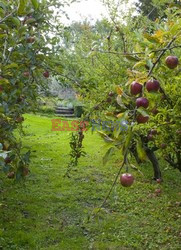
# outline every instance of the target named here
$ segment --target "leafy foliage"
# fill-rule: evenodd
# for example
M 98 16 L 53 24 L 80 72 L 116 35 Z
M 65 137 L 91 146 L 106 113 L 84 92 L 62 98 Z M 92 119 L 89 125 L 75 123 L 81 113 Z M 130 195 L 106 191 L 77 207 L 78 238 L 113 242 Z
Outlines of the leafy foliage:
M 59 3 L 59 1 L 43 1 L 33 0 L 29 1 L 25 0 L 11 0 L 9 1 L 0 1 L 0 126 L 0 142 L 3 146 L 3 150 L 8 152 L 12 157 L 12 163 L 4 167 L 3 160 L 1 166 L 7 170 L 17 172 L 22 168 L 22 163 L 26 168 L 28 163 L 24 159 L 26 155 L 21 155 L 21 142 L 16 139 L 14 135 L 14 130 L 18 128 L 20 131 L 22 130 L 23 114 L 36 107 L 36 99 L 38 92 L 42 86 L 46 85 L 47 81 L 44 78 L 48 76 L 43 73 L 51 69 L 55 62 L 56 58 L 55 54 L 50 55 L 50 46 L 52 43 L 52 51 L 54 44 L 60 41 L 56 39 L 56 32 L 60 32 L 59 15 L 54 17 L 54 11 L 51 6 L 61 7 L 63 3 Z
M 176 55 L 180 60 L 180 43 L 181 35 L 180 28 L 181 18 L 179 5 L 164 1 L 168 7 L 162 11 L 164 18 L 158 18 L 155 22 L 149 19 L 141 16 L 134 17 L 129 14 L 123 22 L 114 23 L 116 21 L 109 22 L 105 20 L 96 23 L 94 26 L 86 22 L 75 26 L 71 26 L 69 33 L 69 43 L 68 47 L 72 45 L 72 52 L 67 53 L 67 46 L 64 53 L 66 64 L 69 70 L 66 71 L 66 66 L 64 72 L 69 78 L 73 78 L 72 84 L 80 92 L 80 98 L 84 99 L 87 105 L 87 111 L 91 114 L 91 118 L 114 121 L 118 121 L 125 118 L 128 121 L 131 131 L 131 144 L 127 143 L 130 137 L 129 133 L 120 131 L 108 132 L 109 136 L 113 138 L 113 147 L 116 140 L 123 153 L 129 147 L 128 160 L 130 163 L 133 147 L 136 144 L 137 154 L 142 160 L 146 160 L 145 153 L 151 150 L 153 154 L 157 150 L 163 157 L 168 162 L 174 167 L 180 169 L 180 106 L 180 70 L 179 65 L 175 70 L 170 70 L 165 63 L 165 58 L 169 55 Z M 143 85 L 143 92 L 139 95 L 149 99 L 149 108 L 136 108 L 136 100 L 139 96 L 134 96 L 130 94 L 130 85 L 134 80 Z M 157 92 L 148 92 L 145 83 L 151 79 L 157 79 L 160 83 L 160 90 Z M 138 117 L 149 117 L 149 122 L 144 124 L 137 123 Z M 153 136 L 153 140 L 148 140 L 151 129 L 157 130 L 157 134 Z M 166 149 L 162 149 L 161 144 L 167 144 Z M 75 40 L 74 33 L 78 34 L 74 43 L 71 42 Z M 156 6 L 161 9 L 162 2 Z M 112 150 L 109 148 L 106 158 Z

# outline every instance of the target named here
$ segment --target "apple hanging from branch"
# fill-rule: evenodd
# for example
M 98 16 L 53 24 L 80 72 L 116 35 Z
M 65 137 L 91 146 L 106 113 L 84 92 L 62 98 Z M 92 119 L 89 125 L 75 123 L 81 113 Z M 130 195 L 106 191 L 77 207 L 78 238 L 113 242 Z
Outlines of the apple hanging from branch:
M 126 187 L 130 187 L 134 182 L 134 178 L 132 174 L 129 173 L 125 173 L 121 175 L 120 178 L 120 182 L 122 186 Z
M 137 122 L 140 123 L 144 123 L 148 122 L 149 118 L 149 116 L 144 116 L 140 114 L 136 117 Z
M 159 90 L 160 86 L 160 85 L 159 81 L 158 81 L 154 79 L 153 80 L 149 80 L 146 84 L 146 88 L 148 92 L 157 92 Z
M 168 68 L 172 69 L 176 68 L 179 62 L 178 57 L 174 56 L 168 56 L 165 61 L 166 64 Z
M 143 86 L 139 83 L 135 81 L 131 83 L 130 91 L 132 95 L 136 95 L 141 93 L 142 91 Z
M 139 98 L 137 98 L 136 101 L 136 105 L 138 108 L 141 107 L 147 108 L 149 106 L 149 102 L 147 98 L 141 97 Z
M 45 78 L 49 78 L 49 74 L 50 75 L 48 71 L 45 71 L 43 74 L 43 75 Z

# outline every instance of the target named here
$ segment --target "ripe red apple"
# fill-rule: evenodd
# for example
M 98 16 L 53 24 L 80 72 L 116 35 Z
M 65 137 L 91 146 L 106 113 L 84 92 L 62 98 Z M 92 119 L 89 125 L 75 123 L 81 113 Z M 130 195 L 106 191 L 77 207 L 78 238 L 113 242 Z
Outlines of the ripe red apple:
M 142 92 L 142 88 L 143 86 L 139 83 L 135 81 L 131 83 L 131 85 L 130 90 L 132 95 L 136 95 Z
M 136 101 L 136 105 L 138 108 L 141 107 L 147 108 L 149 106 L 149 102 L 147 98 L 141 97 L 139 98 L 137 98 Z
M 159 81 L 158 81 L 154 79 L 153 80 L 149 80 L 146 84 L 146 88 L 148 92 L 155 92 L 159 90 L 160 86 L 160 85 Z
M 30 76 L 30 72 L 26 71 L 23 73 L 24 78 L 25 77 L 29 77 Z
M 47 78 L 49 77 L 49 72 L 47 71 L 46 70 L 43 74 L 44 77 Z
M 35 38 L 33 37 L 28 37 L 27 39 L 27 43 L 34 43 L 35 42 Z
M 165 61 L 166 64 L 168 68 L 172 69 L 176 68 L 179 62 L 177 57 L 175 56 L 168 56 Z
M 16 172 L 12 171 L 8 173 L 7 176 L 9 179 L 14 179 L 15 175 L 15 173 Z
M 121 185 L 125 187 L 129 187 L 133 184 L 134 180 L 134 176 L 133 178 L 132 174 L 128 173 L 125 173 L 120 176 L 120 181 Z
M 148 122 L 149 118 L 149 116 L 144 116 L 140 114 L 139 114 L 136 119 L 138 123 L 144 123 Z

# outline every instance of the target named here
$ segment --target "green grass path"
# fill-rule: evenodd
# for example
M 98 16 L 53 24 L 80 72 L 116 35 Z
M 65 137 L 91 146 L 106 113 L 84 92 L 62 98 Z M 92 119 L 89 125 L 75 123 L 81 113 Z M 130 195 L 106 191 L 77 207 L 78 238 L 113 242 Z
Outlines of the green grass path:
M 109 249 L 131 249 L 154 249 L 177 250 L 181 249 L 181 175 L 178 171 L 166 168 L 165 162 L 162 167 L 165 182 L 161 185 L 149 182 L 153 173 L 149 162 L 140 168 L 144 176 L 134 170 L 132 172 L 136 178 L 135 184 L 129 188 L 124 188 L 117 184 L 113 191 L 109 200 L 97 217 L 88 222 L 89 214 L 99 206 L 110 188 L 121 161 L 118 155 L 104 167 L 102 163 L 102 157 L 105 151 L 104 142 L 96 133 L 86 132 L 84 146 L 87 156 L 81 159 L 76 171 L 72 171 L 72 178 L 63 178 L 69 158 L 68 154 L 70 150 L 69 143 L 70 132 L 51 132 L 51 117 L 46 117 L 29 114 L 25 116 L 23 144 L 27 149 L 32 149 L 31 163 L 30 167 L 31 171 L 25 182 L 15 183 L 0 172 L 0 249 L 7 250 L 15 249 L 19 250 L 32 249 L 66 250 Z M 154 191 L 161 187 L 161 194 L 157 196 Z

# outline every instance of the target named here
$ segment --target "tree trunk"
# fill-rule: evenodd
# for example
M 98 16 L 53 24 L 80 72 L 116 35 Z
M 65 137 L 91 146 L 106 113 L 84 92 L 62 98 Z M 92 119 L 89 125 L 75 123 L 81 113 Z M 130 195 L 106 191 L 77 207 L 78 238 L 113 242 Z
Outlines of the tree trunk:
M 146 151 L 147 156 L 151 162 L 153 167 L 154 173 L 154 180 L 159 179 L 161 179 L 161 173 L 158 160 L 157 159 L 155 153 L 151 150 L 147 148 Z

